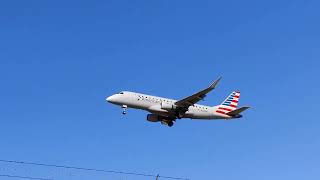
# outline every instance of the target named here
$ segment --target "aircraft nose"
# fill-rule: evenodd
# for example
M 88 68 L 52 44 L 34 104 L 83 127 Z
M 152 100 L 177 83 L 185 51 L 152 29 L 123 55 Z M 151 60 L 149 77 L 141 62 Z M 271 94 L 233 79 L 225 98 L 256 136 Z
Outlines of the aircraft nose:
M 114 100 L 114 95 L 108 97 L 105 99 L 109 102 L 113 102 Z

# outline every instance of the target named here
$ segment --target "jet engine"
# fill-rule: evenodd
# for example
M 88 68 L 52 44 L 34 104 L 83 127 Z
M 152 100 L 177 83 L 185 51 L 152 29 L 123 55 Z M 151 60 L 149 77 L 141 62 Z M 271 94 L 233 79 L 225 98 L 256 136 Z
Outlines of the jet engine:
M 165 118 L 163 117 L 158 115 L 152 114 L 148 114 L 147 116 L 147 120 L 151 122 L 156 122 L 161 121 Z
M 166 125 L 170 127 L 172 127 L 174 123 L 175 120 L 169 119 L 166 117 L 153 114 L 148 114 L 147 116 L 147 120 L 151 122 L 159 122 L 160 120 L 161 124 L 162 124 Z

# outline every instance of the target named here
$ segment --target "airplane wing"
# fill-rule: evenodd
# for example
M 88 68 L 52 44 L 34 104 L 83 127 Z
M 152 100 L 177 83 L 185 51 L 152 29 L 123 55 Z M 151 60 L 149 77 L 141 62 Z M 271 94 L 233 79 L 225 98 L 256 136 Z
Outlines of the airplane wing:
M 190 96 L 176 102 L 175 103 L 176 106 L 183 109 L 188 109 L 189 106 L 192 106 L 199 101 L 205 98 L 207 93 L 208 93 L 215 88 L 221 79 L 221 77 L 220 77 L 215 81 L 207 88 Z

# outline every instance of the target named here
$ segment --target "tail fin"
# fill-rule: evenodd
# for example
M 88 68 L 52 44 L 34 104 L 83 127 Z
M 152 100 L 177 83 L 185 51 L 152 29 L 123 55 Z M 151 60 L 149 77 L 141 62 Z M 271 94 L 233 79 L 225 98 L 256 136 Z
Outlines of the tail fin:
M 221 105 L 222 106 L 227 106 L 231 108 L 231 109 L 235 109 L 237 108 L 240 96 L 240 92 L 239 91 L 235 91 L 231 93 L 225 100 Z
M 231 93 L 222 103 L 222 104 L 219 105 L 217 110 L 216 112 L 224 114 L 228 113 L 232 111 L 236 110 L 236 107 L 237 108 L 240 96 L 240 92 L 239 91 L 235 91 Z

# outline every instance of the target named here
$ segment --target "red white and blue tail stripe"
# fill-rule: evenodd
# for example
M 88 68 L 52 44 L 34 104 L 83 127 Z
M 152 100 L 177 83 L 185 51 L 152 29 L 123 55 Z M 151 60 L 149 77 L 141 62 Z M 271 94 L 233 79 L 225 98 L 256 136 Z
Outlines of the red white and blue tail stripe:
M 216 111 L 216 112 L 221 114 L 225 114 L 229 112 L 233 111 L 237 108 L 240 96 L 240 92 L 239 91 L 235 91 L 231 93 L 225 101 L 220 105 L 218 107 Z

